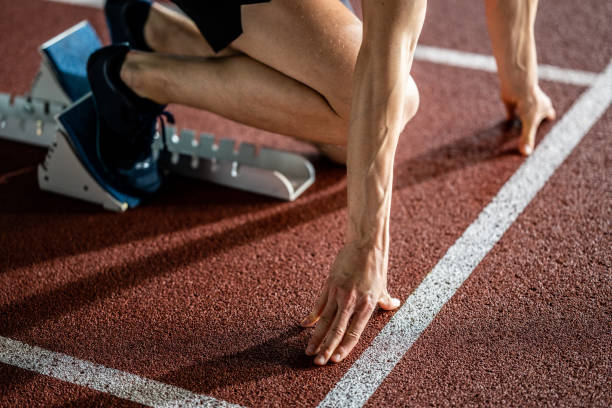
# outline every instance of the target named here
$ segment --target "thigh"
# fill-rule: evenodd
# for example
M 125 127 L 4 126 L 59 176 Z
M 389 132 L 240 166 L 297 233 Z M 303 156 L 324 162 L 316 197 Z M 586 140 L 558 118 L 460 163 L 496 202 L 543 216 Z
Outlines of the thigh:
M 339 116 L 348 119 L 351 101 L 353 72 L 362 37 L 362 22 L 338 0 L 310 0 L 306 1 L 286 0 L 273 0 L 268 3 L 255 4 L 242 6 L 241 11 L 243 34 L 232 43 L 232 47 L 306 85 L 320 93 Z
M 241 20 L 241 5 L 248 4 L 269 2 L 271 0 L 217 0 L 213 1 L 191 0 L 172 0 L 195 24 L 215 53 L 218 53 L 228 47 L 228 45 L 241 35 L 242 31 Z

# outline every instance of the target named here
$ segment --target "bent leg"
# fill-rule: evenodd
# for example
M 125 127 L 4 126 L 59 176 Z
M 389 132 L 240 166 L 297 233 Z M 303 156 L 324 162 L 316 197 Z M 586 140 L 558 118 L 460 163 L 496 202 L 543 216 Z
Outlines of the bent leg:
M 208 43 L 200 33 L 195 23 L 187 17 L 159 3 L 153 3 L 150 10 L 144 29 L 144 36 L 147 44 L 156 52 L 175 55 L 209 57 L 221 57 L 236 54 L 236 52 L 230 47 L 216 54 Z
M 174 102 L 208 110 L 242 123 L 321 144 L 346 145 L 354 66 L 361 39 L 362 26 L 360 21 L 338 1 L 318 0 L 299 2 L 288 0 L 274 0 L 270 3 L 242 6 L 242 20 L 244 33 L 231 45 L 233 56 L 225 58 L 195 58 L 133 52 L 128 55 L 121 74 L 124 81 L 139 94 L 161 103 Z M 174 18 L 188 38 L 194 38 L 195 24 L 179 15 L 173 16 L 163 11 L 151 16 Z M 165 50 L 153 41 L 155 50 Z M 343 161 L 341 155 L 333 154 L 336 160 Z M 197 55 L 209 56 L 209 49 Z M 192 41 L 191 46 L 198 46 L 198 41 Z
M 509 120 L 517 114 L 523 126 L 518 148 L 522 154 L 527 156 L 531 154 L 534 148 L 536 131 L 542 121 L 546 119 L 553 120 L 556 115 L 549 97 L 540 89 L 538 83 L 536 48 L 534 34 L 534 26 L 538 0 L 485 0 L 488 27 L 501 84 L 501 97 L 507 109 Z
M 121 79 L 140 96 L 148 98 L 160 104 L 176 103 L 210 111 L 230 119 L 258 128 L 317 143 L 342 143 L 348 125 L 335 114 L 321 95 L 307 86 L 245 55 L 238 55 L 220 58 L 187 57 L 131 51 L 127 57 L 121 71 Z
M 321 94 L 339 116 L 348 118 L 352 85 L 352 74 L 362 37 L 362 24 L 352 12 L 338 0 L 311 0 L 307 1 L 273 0 L 271 2 L 243 5 L 240 9 L 243 33 L 220 54 L 215 55 L 210 46 L 201 35 L 194 21 L 199 21 L 198 15 L 191 15 L 190 19 L 159 4 L 153 4 L 144 30 L 147 43 L 157 52 L 176 55 L 211 57 L 232 55 L 242 53 L 282 73 L 303 83 Z M 197 12 L 197 7 L 190 11 Z

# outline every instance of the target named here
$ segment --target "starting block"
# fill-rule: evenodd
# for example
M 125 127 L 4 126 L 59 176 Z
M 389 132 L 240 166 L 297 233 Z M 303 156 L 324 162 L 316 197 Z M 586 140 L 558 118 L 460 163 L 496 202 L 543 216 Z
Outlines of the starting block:
M 89 93 L 57 116 L 59 127 L 56 140 L 49 149 L 44 162 L 38 166 L 38 181 L 41 189 L 91 202 L 100 204 L 106 209 L 118 212 L 123 212 L 129 208 L 133 208 L 140 204 L 140 199 L 116 190 L 102 177 L 103 167 L 96 152 L 96 109 L 91 93 Z
M 41 65 L 28 94 L 12 98 L 7 94 L 0 94 L 0 136 L 11 140 L 50 148 L 44 162 L 38 166 L 38 181 L 41 189 L 100 204 L 106 209 L 121 212 L 138 205 L 140 200 L 115 191 L 101 180 L 92 164 L 87 162 L 81 146 L 68 136 L 68 131 L 64 126 L 67 117 L 82 132 L 95 134 L 95 124 L 77 123 L 91 111 L 92 100 L 86 73 L 86 66 L 89 55 L 102 46 L 96 33 L 88 22 L 84 21 L 41 45 L 39 50 L 42 57 Z M 258 150 L 253 144 L 243 143 L 237 148 L 235 140 L 223 139 L 216 143 L 214 135 L 183 129 L 179 132 L 173 125 L 157 130 L 152 147 L 159 168 L 166 173 L 174 173 L 284 200 L 291 201 L 300 196 L 315 180 L 315 171 L 311 163 L 301 156 L 287 152 L 263 147 Z

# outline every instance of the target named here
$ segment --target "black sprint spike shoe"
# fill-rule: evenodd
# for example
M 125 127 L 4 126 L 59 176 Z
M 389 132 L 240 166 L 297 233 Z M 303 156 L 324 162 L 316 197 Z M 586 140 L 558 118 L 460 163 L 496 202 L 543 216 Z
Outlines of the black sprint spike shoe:
M 117 188 L 139 196 L 147 196 L 157 191 L 161 185 L 162 177 L 153 156 L 152 145 L 158 119 L 163 127 L 163 116 L 173 122 L 172 116 L 164 110 L 166 106 L 138 96 L 121 80 L 119 73 L 130 47 L 125 44 L 104 47 L 92 54 L 88 61 L 87 71 L 97 114 L 97 129 L 96 140 L 98 152 L 107 172 L 113 175 L 117 183 Z

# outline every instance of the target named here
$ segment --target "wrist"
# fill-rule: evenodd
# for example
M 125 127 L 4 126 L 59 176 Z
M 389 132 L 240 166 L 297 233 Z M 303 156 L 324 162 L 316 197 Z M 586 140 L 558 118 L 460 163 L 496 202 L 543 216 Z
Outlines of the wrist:
M 369 200 L 366 193 L 366 199 L 362 201 L 352 200 L 349 197 L 347 229 L 345 243 L 351 243 L 357 247 L 368 247 L 382 249 L 386 249 L 388 241 L 389 221 L 389 205 L 390 197 L 385 194 L 387 199 L 377 200 Z M 368 203 L 372 201 L 379 201 L 371 204 Z
M 368 251 L 375 251 L 384 254 L 388 253 L 389 245 L 388 233 L 385 227 L 376 227 L 368 229 L 354 228 L 349 228 L 345 240 L 345 246 L 349 247 L 361 252 Z
M 357 278 L 361 281 L 367 282 L 382 281 L 386 281 L 388 260 L 388 250 L 385 248 L 381 248 L 367 244 L 364 247 L 363 242 L 352 241 L 345 243 L 337 259 L 342 264 L 358 266 L 343 271 L 343 274 L 350 275 Z

